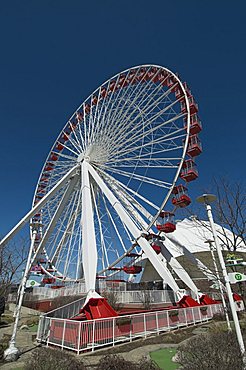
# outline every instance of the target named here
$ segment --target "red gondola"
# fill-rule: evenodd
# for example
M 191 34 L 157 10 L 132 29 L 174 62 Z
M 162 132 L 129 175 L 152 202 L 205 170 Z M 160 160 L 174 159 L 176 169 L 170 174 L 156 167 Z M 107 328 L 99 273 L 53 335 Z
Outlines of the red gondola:
M 64 144 L 63 146 L 62 144 L 58 142 L 56 146 L 56 148 L 59 152 L 60 151 L 64 148 Z
M 126 254 L 126 257 L 134 258 L 139 257 L 141 257 L 141 254 L 130 252 Z
M 91 106 L 89 104 L 85 104 L 85 105 L 84 109 L 86 114 L 89 114 L 91 109 Z
M 194 98 L 192 95 L 188 97 L 190 110 L 190 114 L 192 115 L 198 112 L 198 106 L 194 99 Z M 182 101 L 181 104 L 181 112 L 183 113 L 187 112 L 185 101 Z
M 191 199 L 190 198 L 187 194 L 187 188 L 181 184 L 174 187 L 172 193 L 176 196 L 172 198 L 172 204 L 176 207 L 183 208 L 187 206 L 191 203 Z
M 127 83 L 126 76 L 127 75 L 121 75 L 119 78 L 119 83 L 118 81 L 119 86 L 122 86 L 120 87 L 125 86 L 126 86 L 125 83 L 126 81 Z
M 122 270 L 126 273 L 129 274 L 137 274 L 141 272 L 142 270 L 142 266 L 136 265 L 132 266 L 123 266 Z
M 146 79 L 144 78 L 146 74 L 147 73 L 145 68 L 141 68 L 139 72 L 138 71 L 137 79 L 138 81 L 142 82 Z
M 158 79 L 160 83 L 164 86 L 168 85 L 167 84 L 168 73 L 165 71 L 161 71 L 158 75 Z
M 158 243 L 158 241 L 162 238 L 159 235 L 155 234 L 150 234 L 146 235 L 145 239 L 149 241 L 151 246 L 154 251 L 158 254 L 161 252 L 161 247 Z
M 106 87 L 105 89 L 104 86 L 101 90 L 100 94 L 104 99 L 106 97 L 107 93 Z
M 116 81 L 111 81 L 109 86 L 109 90 L 113 92 L 114 90 L 115 92 Z
M 50 160 L 53 161 L 57 161 L 59 157 L 57 154 L 53 153 L 51 153 L 51 155 Z
M 191 135 L 198 134 L 202 129 L 202 125 L 200 120 L 197 114 L 192 114 L 190 118 L 190 133 Z M 186 130 L 187 128 L 187 120 L 185 117 L 185 122 L 184 126 Z
M 42 282 L 45 284 L 51 284 L 56 282 L 56 279 L 54 278 L 49 277 L 47 278 L 43 278 Z
M 135 71 L 130 71 L 129 76 L 128 74 L 128 79 L 131 84 L 135 84 L 137 82 L 136 73 Z
M 44 171 L 49 171 L 53 170 L 54 166 L 54 165 L 55 164 L 51 163 L 48 162 L 44 169 Z
M 202 148 L 201 143 L 197 135 L 192 135 L 189 137 L 189 141 L 187 150 L 187 154 L 192 157 L 198 156 L 202 152 Z
M 174 214 L 171 212 L 165 211 L 161 211 L 163 212 L 160 212 L 158 219 L 157 217 L 156 225 L 157 229 L 162 232 L 169 233 L 170 233 L 176 230 L 176 226 L 174 220 Z
M 184 161 L 181 171 L 180 176 L 184 181 L 189 182 L 195 180 L 198 176 L 198 172 L 197 167 L 195 163 L 192 159 L 188 159 Z
M 159 76 L 157 72 L 158 72 L 157 68 L 153 67 L 155 68 L 151 68 L 151 69 L 147 74 L 147 79 L 153 81 L 151 82 L 157 83 L 159 80 Z
M 179 89 L 178 84 L 176 80 L 173 76 L 170 76 L 167 80 L 167 86 L 170 90 L 171 87 L 171 92 L 177 92 L 175 91 Z
M 98 97 L 97 96 L 93 96 L 92 99 L 92 105 L 96 105 L 98 101 Z

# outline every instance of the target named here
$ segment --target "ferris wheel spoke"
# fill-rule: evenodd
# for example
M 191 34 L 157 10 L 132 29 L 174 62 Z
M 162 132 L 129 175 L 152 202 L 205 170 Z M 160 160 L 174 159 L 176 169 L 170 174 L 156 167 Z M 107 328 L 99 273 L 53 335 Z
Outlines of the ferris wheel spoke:
M 128 88 L 124 89 L 122 94 L 121 95 L 118 100 L 116 99 L 114 100 L 118 102 L 118 104 L 114 110 L 113 109 L 109 110 L 114 114 L 109 115 L 107 118 L 108 118 L 106 127 L 108 127 L 110 122 L 118 122 L 126 117 L 128 113 L 131 108 L 139 98 L 138 96 L 141 96 L 142 90 L 142 84 L 140 81 L 139 83 L 135 85 L 129 90 L 127 89 L 131 86 L 129 83 Z M 119 89 L 118 94 L 123 91 L 121 90 L 123 89 Z M 129 91 L 130 91 L 130 93 L 128 97 L 127 94 Z M 126 107 L 127 102 L 128 103 L 128 107 Z M 146 84 L 149 85 L 149 82 Z M 124 115 L 122 116 L 123 111 Z M 133 100 L 132 98 L 133 95 Z
M 145 116 L 143 115 L 148 115 L 155 110 L 158 103 L 164 98 L 166 98 L 171 91 L 171 89 L 169 89 L 169 90 L 154 101 L 153 102 L 153 103 L 143 107 L 146 109 L 141 109 L 141 106 L 138 105 L 139 114 L 137 114 L 132 120 L 132 115 L 134 111 L 128 116 L 126 120 L 124 120 L 124 126 L 126 130 L 130 127 L 134 126 L 136 125 L 133 125 L 139 118 Z M 162 112 L 156 114 L 156 119 L 158 116 L 158 115 L 162 114 L 171 109 L 178 101 L 177 99 L 167 106 L 164 103 L 164 108 L 160 110 Z
M 66 210 L 63 220 L 66 220 L 66 222 L 61 222 L 61 224 L 58 229 L 55 236 L 56 240 L 56 242 L 53 241 L 52 243 L 54 247 L 54 251 L 51 249 L 52 252 L 51 263 L 60 263 L 56 261 L 61 261 L 61 254 L 65 249 L 64 245 L 65 246 L 68 240 L 71 235 L 71 230 L 74 220 L 75 217 L 74 208 L 80 198 L 80 192 L 78 191 L 74 193 L 74 198 L 72 198 Z M 61 232 L 61 236 L 60 241 L 58 240 Z M 56 244 L 57 245 L 56 250 L 55 248 Z
M 131 153 L 136 155 L 137 153 L 138 155 L 138 151 L 144 149 L 148 149 L 150 146 L 151 152 L 147 151 L 146 155 L 150 155 L 151 153 L 151 156 L 158 154 L 167 152 L 183 148 L 183 142 L 181 146 L 179 143 L 172 142 L 172 137 L 167 140 L 166 140 L 161 138 L 161 139 L 157 140 L 155 139 L 145 143 L 146 144 L 139 145 L 135 147 L 129 147 L 128 146 L 126 150 L 121 150 L 118 154 L 117 159 L 122 158 L 121 157 Z M 154 144 L 158 144 L 158 150 L 155 149 L 155 152 L 153 148 Z M 166 146 L 163 148 L 162 144 L 166 144 Z M 111 158 L 113 157 L 113 153 L 111 153 Z M 181 138 L 184 136 L 182 135 L 179 137 Z M 166 143 L 168 141 L 167 145 Z
M 122 248 L 124 251 L 125 253 L 127 250 L 125 246 L 122 238 L 119 232 L 117 226 L 116 228 L 116 224 L 110 212 L 109 211 L 109 210 L 106 203 L 105 199 L 104 197 L 105 206 L 107 213 L 108 217 L 112 224 L 118 238 Z
M 152 96 L 150 95 L 156 93 L 161 90 L 161 85 L 157 85 L 153 88 L 152 86 L 152 89 L 148 89 L 148 88 L 151 84 L 150 80 L 147 84 L 146 82 L 143 89 L 143 85 L 141 82 L 135 85 L 134 86 L 132 90 L 132 94 L 126 99 L 125 100 L 121 110 L 118 111 L 118 115 L 115 117 L 118 123 L 118 121 L 124 122 L 124 121 L 128 114 L 131 108 L 136 105 L 137 106 L 145 105 L 145 99 L 148 95 L 149 102 L 152 101 Z M 130 102 L 130 103 L 126 109 L 126 102 Z M 131 95 L 132 95 L 134 96 L 133 100 Z M 120 103 L 122 99 L 118 101 Z M 122 115 L 123 110 L 124 114 Z
M 54 229 L 57 223 L 57 222 L 61 215 L 65 207 L 66 203 L 72 192 L 78 180 L 78 175 L 75 175 L 70 182 L 65 192 L 64 193 L 62 198 L 49 224 L 47 229 L 46 229 L 44 234 L 39 245 L 40 249 L 44 248 L 46 243 Z M 36 257 L 34 253 L 33 260 L 34 261 Z
M 74 140 L 70 134 L 68 137 L 68 143 L 70 143 L 73 147 L 74 149 L 80 153 L 82 150 L 83 152 L 83 146 L 82 148 L 81 142 L 77 142 L 77 140 Z
M 103 252 L 102 261 L 103 265 L 103 269 L 105 269 L 105 264 L 104 257 L 106 260 L 106 264 L 109 265 L 109 261 L 107 251 L 105 244 L 104 238 L 103 235 L 103 231 L 101 219 L 97 205 L 95 197 L 95 194 L 92 186 L 92 193 L 94 205 L 98 222 L 99 228 L 100 237 L 101 247 Z
M 133 195 L 130 194 L 130 192 L 135 195 L 139 197 L 144 203 L 149 205 L 156 210 L 159 210 L 159 207 L 158 207 L 139 194 L 133 191 L 128 187 L 128 188 L 122 183 L 114 179 L 110 176 L 108 174 L 107 178 L 110 178 L 110 185 L 112 182 L 116 188 L 116 194 L 121 193 L 123 194 L 124 198 L 124 202 L 128 204 L 128 206 L 130 206 L 134 205 L 134 206 L 144 217 L 150 221 L 151 221 L 152 217 L 151 213 L 147 211 L 145 207 L 138 202 Z M 142 227 L 146 228 L 146 222 L 145 225 Z
M 55 229 L 53 234 L 52 235 L 52 239 L 47 240 L 50 245 L 51 245 L 50 250 L 50 256 L 54 255 L 56 252 L 54 254 L 54 250 L 55 250 L 57 245 L 58 245 L 58 249 L 60 248 L 59 245 L 59 240 L 62 239 L 62 236 L 65 231 L 66 234 L 66 226 L 67 226 L 64 220 L 68 220 L 69 223 L 70 218 L 69 214 L 71 213 L 71 208 L 73 209 L 74 205 L 76 202 L 78 195 L 78 191 L 74 191 L 68 203 L 69 204 L 66 204 L 64 208 L 64 212 L 60 215 L 64 218 L 62 220 L 61 216 L 58 222 L 57 221 L 56 229 Z M 53 214 L 54 212 L 54 217 L 55 217 L 57 205 L 55 203 Z M 49 225 L 46 230 L 48 231 Z M 54 257 L 52 257 L 52 263 Z M 66 194 L 65 197 L 66 199 Z
M 154 126 L 150 125 L 157 120 L 166 110 L 166 108 L 164 108 L 164 109 L 158 112 L 155 116 L 150 119 L 144 121 L 144 125 L 145 129 L 149 126 L 151 127 L 147 129 L 149 130 L 143 131 L 142 135 L 139 135 L 139 132 L 136 132 L 136 128 L 134 127 L 127 131 L 125 135 L 121 135 L 119 140 L 117 141 L 116 139 L 115 143 L 117 147 L 119 142 L 124 144 L 125 146 L 125 143 L 132 142 L 135 138 L 139 141 L 143 138 L 144 138 L 148 135 L 153 132 L 153 133 L 164 127 L 171 123 L 173 123 L 184 116 L 184 114 L 177 114 L 173 117 L 167 120 L 165 120 Z M 185 131 L 184 130 L 183 128 L 179 128 L 180 132 L 181 130 Z M 177 126 L 173 128 L 177 129 Z M 135 133 L 132 136 L 131 133 Z
M 78 126 L 78 130 L 77 130 L 79 134 L 79 138 L 76 133 L 76 129 L 70 121 L 69 120 L 70 129 L 73 134 L 76 141 L 80 146 L 81 144 L 82 150 L 83 152 L 85 149 L 85 143 L 84 138 L 81 131 L 81 126 L 80 124 L 76 125 Z
M 170 188 L 172 184 L 167 182 L 161 181 L 157 179 L 152 178 L 143 176 L 138 174 L 126 172 L 126 171 L 111 168 L 110 171 L 110 172 L 130 178 L 136 180 L 154 185 L 160 187 L 166 188 L 168 189 Z
M 74 232 L 75 226 L 77 220 L 79 208 L 80 208 L 80 198 L 81 196 L 79 192 L 79 196 L 76 208 L 75 209 L 73 220 L 71 227 L 71 234 L 70 239 L 68 245 L 65 264 L 64 267 L 64 273 L 66 277 L 68 275 L 67 272 L 69 264 L 69 259 L 71 259 L 72 254 L 74 246 L 74 239 L 73 241 L 74 235 L 73 236 Z

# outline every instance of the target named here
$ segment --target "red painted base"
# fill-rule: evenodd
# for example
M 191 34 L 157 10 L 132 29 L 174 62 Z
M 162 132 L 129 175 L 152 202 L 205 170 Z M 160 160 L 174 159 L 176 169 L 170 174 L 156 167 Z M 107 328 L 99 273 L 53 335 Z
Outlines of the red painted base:
M 84 306 L 80 312 L 81 314 L 85 314 L 87 320 L 103 318 L 112 317 L 118 316 L 117 312 L 111 307 L 105 298 L 90 298 L 86 305 Z
M 180 308 L 184 308 L 191 307 L 200 306 L 200 304 L 191 297 L 186 295 L 185 296 L 184 295 L 178 303 L 177 303 Z

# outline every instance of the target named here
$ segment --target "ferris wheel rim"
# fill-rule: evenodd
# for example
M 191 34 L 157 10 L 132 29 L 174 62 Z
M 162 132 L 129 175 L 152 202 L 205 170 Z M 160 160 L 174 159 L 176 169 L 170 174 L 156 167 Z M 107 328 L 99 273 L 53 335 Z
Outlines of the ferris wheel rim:
M 38 187 L 46 166 L 52 153 L 55 152 L 55 146 L 61 136 L 61 133 L 64 133 L 68 124 L 73 118 L 78 111 L 94 96 L 95 92 L 100 91 L 101 88 L 106 85 L 111 81 L 120 76 L 121 74 L 128 73 L 133 70 L 138 70 L 141 68 L 150 68 L 154 67 L 165 71 L 177 80 L 182 91 L 184 95 L 187 111 L 187 125 L 185 141 L 183 146 L 182 155 L 174 178 L 171 186 L 165 198 L 160 206 L 158 211 L 149 224 L 145 231 L 148 232 L 151 228 L 155 222 L 157 218 L 159 213 L 164 207 L 170 197 L 170 196 L 178 178 L 181 169 L 184 161 L 187 149 L 189 136 L 190 126 L 190 114 L 188 98 L 186 91 L 182 83 L 178 77 L 174 73 L 168 69 L 161 66 L 156 65 L 152 64 L 145 64 L 129 68 L 123 71 L 116 74 L 112 77 L 107 80 L 91 93 L 83 102 L 71 116 L 59 134 L 52 147 L 50 150 L 40 174 L 34 195 L 33 202 L 34 204 L 35 200 L 35 196 L 37 192 Z M 130 250 L 134 249 L 131 246 L 129 249 Z M 120 260 L 124 258 L 123 254 Z

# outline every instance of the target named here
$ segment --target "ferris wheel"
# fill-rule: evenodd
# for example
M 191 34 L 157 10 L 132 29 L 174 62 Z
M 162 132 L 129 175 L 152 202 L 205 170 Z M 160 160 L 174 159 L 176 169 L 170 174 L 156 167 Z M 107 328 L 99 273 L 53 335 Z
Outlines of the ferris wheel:
M 141 268 L 137 263 L 143 255 L 149 259 L 161 276 L 172 283 L 170 273 L 159 256 L 160 250 L 155 241 L 160 232 L 168 233 L 175 230 L 173 219 L 175 209 L 187 206 L 190 202 L 187 192 L 187 184 L 198 176 L 194 158 L 201 153 L 201 145 L 197 135 L 201 129 L 197 105 L 186 83 L 182 83 L 177 75 L 163 67 L 155 65 L 140 65 L 126 70 L 112 77 L 95 90 L 78 108 L 72 115 L 55 141 L 41 172 L 34 195 L 32 209 L 26 217 L 31 218 L 32 253 L 31 260 L 32 269 L 39 269 L 47 283 L 58 281 L 76 281 L 84 279 L 87 291 L 94 291 L 96 278 L 109 276 L 118 271 L 128 274 L 140 272 Z M 185 181 L 185 186 L 177 183 L 178 178 Z

